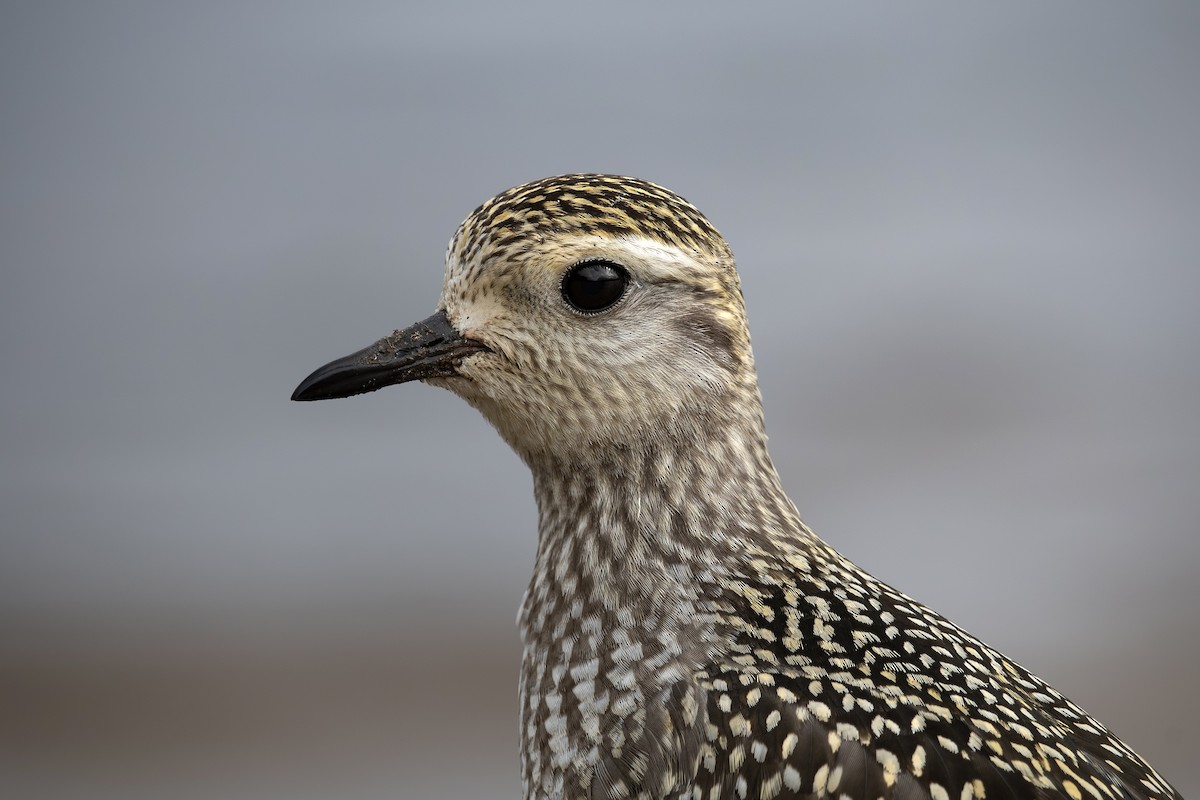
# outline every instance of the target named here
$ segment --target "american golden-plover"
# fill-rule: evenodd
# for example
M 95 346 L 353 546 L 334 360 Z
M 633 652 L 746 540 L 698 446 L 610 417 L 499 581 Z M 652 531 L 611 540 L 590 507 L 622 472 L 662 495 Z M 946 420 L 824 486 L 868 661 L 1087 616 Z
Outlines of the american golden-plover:
M 1180 798 L 1178 793 L 1131 749 L 1059 692 L 931 610 L 862 571 L 812 534 L 783 490 L 767 450 L 763 416 L 738 274 L 726 241 L 694 206 L 662 187 L 634 178 L 581 174 L 548 178 L 508 190 L 477 208 L 455 232 L 447 252 L 443 293 L 434 316 L 315 371 L 294 392 L 295 401 L 345 397 L 416 379 L 449 389 L 477 408 L 532 470 L 539 523 L 535 568 L 519 614 L 524 650 L 520 684 L 522 774 L 526 798 L 824 798 L 920 800 Z

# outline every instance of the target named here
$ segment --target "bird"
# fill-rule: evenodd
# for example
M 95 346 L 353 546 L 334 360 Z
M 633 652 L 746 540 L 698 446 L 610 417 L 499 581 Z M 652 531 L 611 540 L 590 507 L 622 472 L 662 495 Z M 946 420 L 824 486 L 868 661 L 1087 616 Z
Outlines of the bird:
M 518 612 L 523 651 L 520 678 L 521 777 L 526 800 L 837 798 L 841 800 L 1180 800 L 1180 794 L 1126 744 L 1053 687 L 940 615 L 859 568 L 810 530 L 785 492 L 770 456 L 739 274 L 726 240 L 695 206 L 670 190 L 645 180 L 604 174 L 568 174 L 515 186 L 479 206 L 456 230 L 446 251 L 443 290 L 433 316 L 314 371 L 291 396 L 300 401 L 342 398 L 413 380 L 448 389 L 481 412 L 531 471 L 539 526 L 534 571 Z

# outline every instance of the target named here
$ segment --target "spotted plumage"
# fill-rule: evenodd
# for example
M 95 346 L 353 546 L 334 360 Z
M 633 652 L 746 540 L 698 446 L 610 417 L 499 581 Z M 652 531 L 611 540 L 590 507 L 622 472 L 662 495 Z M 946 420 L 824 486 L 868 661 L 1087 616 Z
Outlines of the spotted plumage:
M 729 246 L 696 208 L 666 189 L 634 178 L 570 174 L 515 187 L 476 209 L 449 243 L 443 296 L 434 317 L 315 372 L 296 392 L 296 400 L 344 396 L 418 378 L 450 389 L 479 409 L 531 468 L 539 515 L 539 548 L 519 619 L 525 649 L 521 674 L 521 756 L 526 798 L 579 798 L 818 798 L 944 800 L 1043 798 L 1178 800 L 1179 794 L 1125 744 L 1044 682 L 927 608 L 862 571 L 810 532 L 783 491 L 769 456 L 740 286 Z M 575 296 L 602 279 L 604 291 Z

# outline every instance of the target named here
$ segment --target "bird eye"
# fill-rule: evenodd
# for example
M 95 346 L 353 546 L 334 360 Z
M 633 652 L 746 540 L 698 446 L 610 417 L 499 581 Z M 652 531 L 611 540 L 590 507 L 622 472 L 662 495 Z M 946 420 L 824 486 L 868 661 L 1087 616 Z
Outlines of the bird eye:
M 588 313 L 595 313 L 608 309 L 617 303 L 625 294 L 629 281 L 628 272 L 620 265 L 607 261 L 588 261 L 571 267 L 564 275 L 561 288 L 564 299 L 577 310 Z

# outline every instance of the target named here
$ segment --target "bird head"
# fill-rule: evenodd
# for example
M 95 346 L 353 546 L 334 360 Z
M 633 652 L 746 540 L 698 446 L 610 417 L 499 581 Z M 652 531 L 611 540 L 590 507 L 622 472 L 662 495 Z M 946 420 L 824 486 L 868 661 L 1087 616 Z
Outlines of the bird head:
M 480 206 L 459 226 L 447 249 L 444 287 L 434 316 L 317 370 L 296 389 L 293 400 L 328 399 L 372 391 L 389 384 L 420 380 L 449 389 L 479 409 L 527 462 L 546 455 L 575 461 L 602 447 L 638 448 L 665 436 L 694 438 L 715 419 L 738 413 L 761 417 L 743 300 L 733 257 L 722 236 L 695 207 L 670 191 L 644 180 L 604 175 L 564 175 L 511 188 Z

